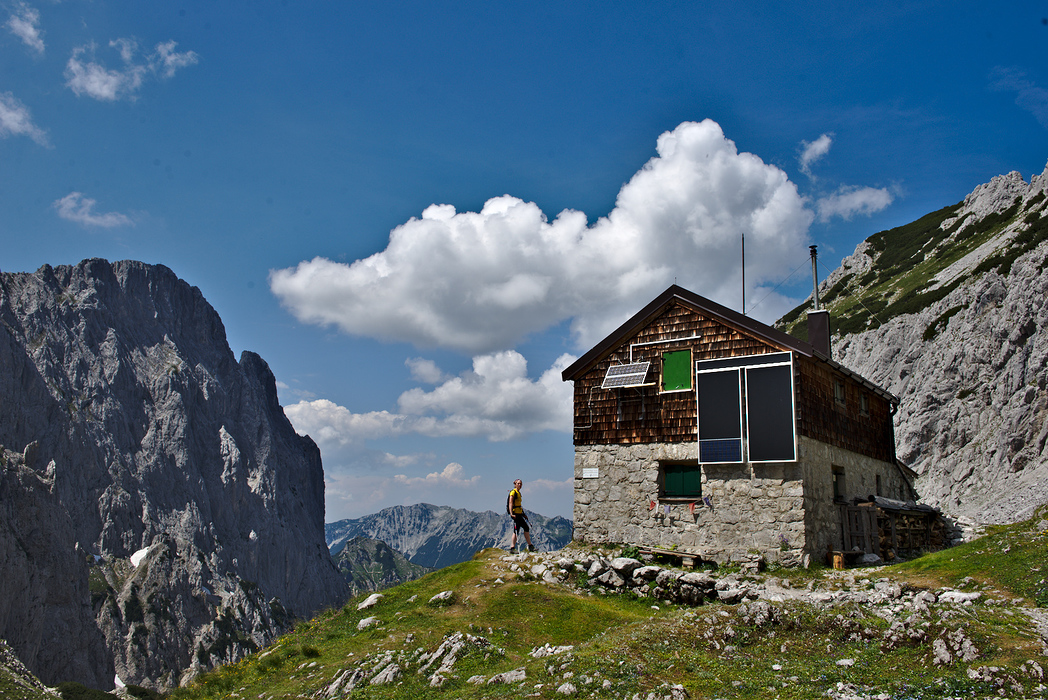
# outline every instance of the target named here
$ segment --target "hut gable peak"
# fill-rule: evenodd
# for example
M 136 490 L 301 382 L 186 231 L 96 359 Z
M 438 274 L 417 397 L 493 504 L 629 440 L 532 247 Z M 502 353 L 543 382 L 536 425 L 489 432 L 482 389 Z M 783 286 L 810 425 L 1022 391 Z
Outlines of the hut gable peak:
M 687 342 L 708 336 L 710 358 L 766 352 L 791 351 L 809 357 L 817 355 L 811 345 L 676 285 L 673 285 L 563 371 L 562 378 L 566 381 L 574 380 L 614 353 L 618 362 L 627 362 L 631 346 L 642 346 L 647 343 L 670 346 L 674 341 Z M 740 352 L 743 345 L 748 349 Z

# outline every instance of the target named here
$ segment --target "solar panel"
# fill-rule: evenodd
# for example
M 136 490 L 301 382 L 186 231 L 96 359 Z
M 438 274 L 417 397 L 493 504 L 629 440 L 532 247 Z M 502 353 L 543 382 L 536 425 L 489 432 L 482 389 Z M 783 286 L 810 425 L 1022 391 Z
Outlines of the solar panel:
M 609 367 L 602 384 L 602 389 L 617 388 L 623 388 L 643 385 L 651 362 L 639 362 L 635 363 L 614 365 Z

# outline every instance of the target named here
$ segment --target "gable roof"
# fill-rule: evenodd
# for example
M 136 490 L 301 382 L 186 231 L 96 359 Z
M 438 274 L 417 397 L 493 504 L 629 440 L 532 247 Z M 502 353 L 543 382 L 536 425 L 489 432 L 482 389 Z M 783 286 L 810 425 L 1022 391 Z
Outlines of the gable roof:
M 680 302 L 741 331 L 746 334 L 762 340 L 785 351 L 790 351 L 828 363 L 832 367 L 850 376 L 897 406 L 900 401 L 897 397 L 822 354 L 808 343 L 674 284 L 569 366 L 562 371 L 563 381 L 572 381 L 583 374 L 607 354 L 616 348 L 627 338 L 646 325 L 666 308 L 675 302 Z

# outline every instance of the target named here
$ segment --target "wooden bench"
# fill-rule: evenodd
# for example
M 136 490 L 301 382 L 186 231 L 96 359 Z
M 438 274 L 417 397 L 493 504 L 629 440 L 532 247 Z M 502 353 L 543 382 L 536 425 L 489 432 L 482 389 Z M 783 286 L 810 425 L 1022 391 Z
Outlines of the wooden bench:
M 647 554 L 655 556 L 661 556 L 680 559 L 681 565 L 693 568 L 698 564 L 702 562 L 702 555 L 695 553 L 678 550 L 672 550 L 649 547 L 640 547 L 638 551 L 642 554 Z

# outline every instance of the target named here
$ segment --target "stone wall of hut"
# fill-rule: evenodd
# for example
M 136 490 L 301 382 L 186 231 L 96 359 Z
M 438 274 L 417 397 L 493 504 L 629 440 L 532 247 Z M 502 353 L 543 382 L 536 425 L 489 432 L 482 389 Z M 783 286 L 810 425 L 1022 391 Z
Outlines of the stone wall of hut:
M 803 565 L 842 545 L 840 509 L 834 505 L 832 468 L 843 470 L 846 485 L 853 485 L 856 492 L 875 492 L 878 474 L 884 496 L 898 499 L 904 486 L 901 475 L 893 465 L 800 436 L 798 462 L 777 463 L 701 465 L 702 498 L 692 499 L 668 499 L 660 497 L 660 463 L 697 461 L 697 443 L 663 443 L 575 446 L 574 538 L 585 543 L 620 543 L 687 551 L 721 563 L 746 560 L 757 551 L 768 561 Z

